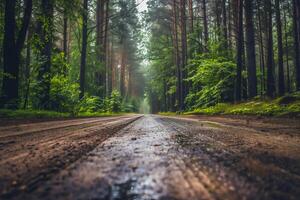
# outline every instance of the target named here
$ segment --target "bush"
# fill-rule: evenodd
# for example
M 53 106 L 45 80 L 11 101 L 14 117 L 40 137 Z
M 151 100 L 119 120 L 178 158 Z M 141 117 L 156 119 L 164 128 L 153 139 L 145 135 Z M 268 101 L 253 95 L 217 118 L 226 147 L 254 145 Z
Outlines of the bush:
M 80 102 L 80 103 L 77 110 L 78 110 L 78 112 L 82 114 L 83 113 L 99 113 L 106 112 L 104 104 L 104 101 L 99 98 L 101 97 L 94 96 L 90 96 L 86 95 Z
M 53 110 L 61 112 L 72 112 L 75 110 L 75 106 L 78 104 L 79 92 L 79 85 L 76 83 L 71 83 L 66 77 L 60 76 L 55 76 L 51 79 L 50 100 L 50 109 Z
M 206 58 L 203 56 L 201 56 L 196 59 L 192 61 L 191 65 L 194 70 L 190 70 L 191 72 L 189 80 L 192 84 L 192 89 L 185 100 L 187 105 L 189 109 L 195 109 L 201 107 L 206 107 L 213 106 L 221 102 L 228 102 L 233 100 L 234 90 L 235 64 L 231 61 L 227 60 L 223 58 Z
M 113 90 L 111 96 L 108 102 L 108 111 L 113 113 L 117 113 L 122 111 L 122 98 L 120 94 L 117 90 Z

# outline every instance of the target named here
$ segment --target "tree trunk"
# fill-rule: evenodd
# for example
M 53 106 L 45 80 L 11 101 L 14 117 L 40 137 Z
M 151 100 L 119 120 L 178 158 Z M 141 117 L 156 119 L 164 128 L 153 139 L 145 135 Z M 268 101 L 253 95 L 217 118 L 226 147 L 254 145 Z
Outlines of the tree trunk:
M 31 46 L 30 42 L 32 34 L 32 32 L 29 27 L 28 31 L 27 40 L 26 54 L 25 71 L 25 89 L 24 100 L 23 109 L 26 109 L 28 105 L 29 94 L 30 90 L 30 72 L 31 54 Z
M 275 96 L 275 89 L 274 70 L 274 59 L 273 42 L 272 17 L 272 4 L 271 0 L 266 0 L 265 3 L 265 10 L 267 15 L 266 17 L 267 39 L 267 96 L 272 98 L 273 97 Z
M 184 109 L 184 100 L 187 95 L 188 91 L 187 85 L 184 81 L 183 83 L 183 79 L 186 79 L 187 75 L 187 69 L 186 71 L 187 61 L 187 41 L 186 22 L 186 0 L 181 0 L 181 8 L 180 6 L 181 14 L 181 27 L 181 38 L 182 50 L 181 48 L 182 56 L 181 68 L 182 78 L 182 93 L 181 100 L 180 111 L 183 111 Z
M 278 52 L 278 92 L 279 96 L 283 96 L 285 92 L 285 87 L 284 72 L 283 55 L 283 51 L 282 32 L 282 28 L 281 17 L 280 8 L 280 4 L 279 0 L 275 0 L 275 4 L 276 20 L 277 34 Z
M 100 67 L 103 63 L 104 65 L 105 57 L 104 40 L 106 39 L 104 38 L 105 30 L 104 25 L 105 27 L 105 22 L 104 15 L 105 17 L 104 6 L 105 8 L 104 0 L 97 0 L 96 15 L 96 48 L 97 58 L 99 65 L 98 71 L 96 73 L 96 84 L 97 82 L 99 87 L 103 86 L 104 91 L 103 92 L 104 95 L 105 91 L 105 70 L 101 69 Z
M 65 61 L 69 60 L 68 59 L 68 19 L 66 11 L 66 7 L 64 11 L 63 22 L 63 49 Z M 66 74 L 66 70 L 65 68 L 65 72 Z
M 181 100 L 182 92 L 182 86 L 181 88 L 182 82 L 182 78 L 180 62 L 179 47 L 178 30 L 177 25 L 178 27 L 177 10 L 177 4 L 176 0 L 173 0 L 173 6 L 172 4 L 173 10 L 173 33 L 174 51 L 175 63 L 176 67 L 177 85 L 176 93 L 177 99 L 178 109 L 180 109 L 182 104 L 182 98 Z
M 300 40 L 300 35 L 299 37 L 300 31 L 299 22 L 300 12 L 299 14 L 300 8 L 300 4 L 299 0 L 293 0 L 293 26 L 294 36 L 294 40 L 295 62 L 296 80 L 296 90 L 299 91 L 300 89 L 300 51 L 300 46 L 299 48 Z
M 207 12 L 207 9 L 206 0 L 202 0 L 203 15 L 203 19 L 204 33 L 204 44 L 205 42 L 204 46 L 206 51 L 208 51 L 208 42 L 209 38 L 208 27 Z
M 50 74 L 51 63 L 53 35 L 53 10 L 54 6 L 53 4 L 53 0 L 42 0 L 41 5 L 41 15 L 39 16 L 38 27 L 39 38 L 38 49 L 39 54 L 38 57 L 41 64 L 38 70 L 38 75 L 37 80 L 39 84 L 38 89 L 37 87 L 38 92 L 37 101 L 37 107 L 40 109 L 49 109 L 50 93 L 50 83 L 51 79 Z
M 189 6 L 190 24 L 189 22 L 190 28 L 190 33 L 193 33 L 194 29 L 194 19 L 193 4 L 193 0 L 188 0 L 189 5 L 187 6 Z
M 85 81 L 86 63 L 87 44 L 87 32 L 88 14 L 88 0 L 84 0 L 83 5 L 83 18 L 82 37 L 82 45 L 81 56 L 80 75 L 80 94 L 79 98 L 81 99 L 84 97 L 85 89 Z
M 253 19 L 253 0 L 245 0 L 245 11 L 246 31 L 246 40 L 247 58 L 247 62 L 248 82 L 248 94 L 249 98 L 254 98 L 257 94 L 257 86 L 256 67 L 256 63 L 255 42 L 255 37 Z
M 286 55 L 286 72 L 287 72 L 286 76 L 287 80 L 286 79 L 287 84 L 287 88 L 286 89 L 289 94 L 291 92 L 290 77 L 290 73 L 289 56 L 289 47 L 288 40 L 288 36 L 287 19 L 286 12 L 284 9 L 284 21 L 285 37 L 285 45 L 286 53 L 285 51 Z
M 235 99 L 237 102 L 241 101 L 242 95 L 242 76 L 243 56 L 243 1 L 241 0 L 236 0 L 236 4 L 237 20 L 236 25 L 237 47 L 237 69 L 236 74 Z
M 222 24 L 223 34 L 224 44 L 224 48 L 227 52 L 228 48 L 228 38 L 227 23 L 227 17 L 226 0 L 222 0 Z
M 259 39 L 260 55 L 261 73 L 261 94 L 263 97 L 265 90 L 265 59 L 264 42 L 262 27 L 261 12 L 259 0 L 257 0 L 258 12 L 258 23 Z
M 104 41 L 103 48 L 105 68 L 105 73 L 104 71 L 105 77 L 104 82 L 103 84 L 105 88 L 105 91 L 106 95 L 104 96 L 108 96 L 109 91 L 108 86 L 108 68 L 107 55 L 108 47 L 107 49 L 108 39 L 108 34 L 109 16 L 109 0 L 106 0 L 105 13 L 105 19 L 104 36 Z
M 21 26 L 20 30 L 16 38 L 16 23 L 15 14 L 16 0 L 6 0 L 5 7 L 4 37 L 3 40 L 3 57 L 4 73 L 2 89 L 1 106 L 9 108 L 18 108 L 19 92 L 18 94 L 19 80 L 19 68 L 20 62 L 21 52 L 23 48 L 25 40 L 28 27 L 30 22 L 32 9 L 32 0 L 25 1 L 25 8 Z
M 126 50 L 125 41 L 123 41 L 122 48 L 122 53 L 121 64 L 120 83 L 120 92 L 122 97 L 126 96 L 125 95 L 125 80 L 126 64 L 127 57 L 126 54 Z

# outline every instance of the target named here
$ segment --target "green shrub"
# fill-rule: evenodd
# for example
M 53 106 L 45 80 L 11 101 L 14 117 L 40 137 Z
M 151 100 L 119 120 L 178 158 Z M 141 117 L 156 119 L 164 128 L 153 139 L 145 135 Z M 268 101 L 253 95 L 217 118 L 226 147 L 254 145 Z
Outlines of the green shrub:
M 227 60 L 224 58 L 208 58 L 204 56 L 200 56 L 191 62 L 191 68 L 190 72 L 191 78 L 188 79 L 192 84 L 192 89 L 185 100 L 187 107 L 192 110 L 201 107 L 207 107 L 216 105 L 218 103 L 223 102 L 232 101 L 234 92 L 234 81 L 235 73 L 234 75 L 235 68 L 235 64 L 231 61 Z
M 50 109 L 53 110 L 61 112 L 72 112 L 75 110 L 75 106 L 78 104 L 79 92 L 79 85 L 76 83 L 71 83 L 66 77 L 60 76 L 55 76 L 51 79 L 50 100 Z
M 113 90 L 115 91 L 112 91 L 111 97 L 110 97 L 108 105 L 108 111 L 110 112 L 117 113 L 122 111 L 122 98 L 120 94 L 117 90 Z
M 78 108 L 78 113 L 101 113 L 106 112 L 104 105 L 104 101 L 99 97 L 95 96 L 90 96 L 86 95 L 80 102 Z

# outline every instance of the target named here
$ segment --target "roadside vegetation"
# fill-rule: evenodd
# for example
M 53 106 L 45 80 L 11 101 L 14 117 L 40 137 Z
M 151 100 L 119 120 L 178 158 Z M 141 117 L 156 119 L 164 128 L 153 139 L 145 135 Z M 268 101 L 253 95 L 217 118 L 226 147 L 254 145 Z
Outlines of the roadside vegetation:
M 138 112 L 138 103 L 133 101 L 129 102 L 123 101 L 118 91 L 113 91 L 111 96 L 106 98 L 103 101 L 101 98 L 94 96 L 85 96 L 82 100 L 66 101 L 54 101 L 58 103 L 56 109 L 53 111 L 42 110 L 26 109 L 13 110 L 9 109 L 0 109 L 0 118 L 24 119 L 37 118 L 58 118 L 81 117 L 95 117 L 114 116 L 134 112 Z
M 271 100 L 264 100 L 256 99 L 249 101 L 236 104 L 224 103 L 219 103 L 213 106 L 203 107 L 181 113 L 177 112 L 163 112 L 159 114 L 164 115 L 180 115 L 178 114 L 187 115 L 249 115 L 262 116 L 283 117 L 300 118 L 300 93 L 295 93 Z

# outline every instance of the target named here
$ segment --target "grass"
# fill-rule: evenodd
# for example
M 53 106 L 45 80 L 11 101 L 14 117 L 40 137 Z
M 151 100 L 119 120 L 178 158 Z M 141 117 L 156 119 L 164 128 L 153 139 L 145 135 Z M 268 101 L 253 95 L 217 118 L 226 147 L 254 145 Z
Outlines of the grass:
M 81 117 L 107 117 L 118 116 L 124 114 L 126 113 L 108 113 L 110 112 L 102 113 L 96 113 L 98 112 L 94 113 L 86 112 L 84 113 L 80 113 L 76 116 Z
M 118 116 L 123 114 L 125 113 L 89 113 L 91 112 L 80 113 L 76 115 L 75 116 L 70 113 L 62 113 L 53 111 L 35 110 L 14 110 L 4 109 L 0 109 L 0 119 L 47 119 L 64 118 L 79 117 L 77 118 L 94 117 L 105 117 Z
M 292 94 L 271 100 L 260 100 L 258 99 L 250 101 L 237 104 L 221 103 L 211 107 L 203 108 L 199 108 L 192 111 L 183 113 L 185 115 L 244 115 L 263 116 L 286 117 L 291 117 L 300 118 L 300 92 Z M 170 116 L 178 114 L 179 113 L 172 113 L 166 112 L 168 113 L 160 113 L 158 114 Z
M 296 94 L 289 95 L 275 99 L 271 100 L 255 100 L 241 103 L 237 104 L 227 104 L 221 103 L 211 107 L 205 108 L 200 108 L 193 111 L 184 114 L 194 114 L 217 115 L 246 115 L 265 116 L 288 117 L 293 117 L 300 118 L 300 93 L 294 93 Z
M 0 112 L 0 120 L 1 118 L 16 119 L 22 119 L 41 118 L 66 118 L 71 117 L 71 114 L 69 113 L 61 113 L 52 111 L 34 110 L 15 110 L 1 109 Z

